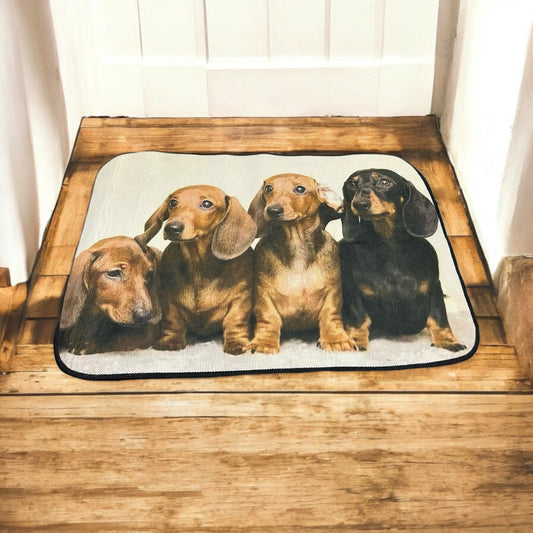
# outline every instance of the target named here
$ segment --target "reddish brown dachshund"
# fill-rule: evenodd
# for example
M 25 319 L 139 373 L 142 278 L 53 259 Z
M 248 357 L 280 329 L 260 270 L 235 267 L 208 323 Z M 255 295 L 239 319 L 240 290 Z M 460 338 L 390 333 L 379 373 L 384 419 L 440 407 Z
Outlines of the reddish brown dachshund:
M 83 252 L 75 259 L 66 290 L 60 324 L 60 344 L 73 354 L 84 354 L 149 348 L 158 336 L 158 325 L 161 315 L 157 292 L 157 276 L 158 252 L 151 248 L 142 249 L 134 239 L 122 236 L 107 238 L 99 241 Z
M 323 209 L 336 212 L 343 204 L 332 191 L 319 185 L 313 178 L 297 174 L 282 174 L 268 178 L 250 205 L 249 211 L 258 224 L 260 240 L 255 249 L 256 280 L 254 312 L 256 320 L 255 336 L 250 345 L 252 351 L 271 354 L 279 352 L 281 331 L 301 331 L 319 328 L 319 344 L 323 349 L 331 351 L 351 351 L 355 345 L 343 328 L 341 313 L 342 302 L 340 268 L 337 242 L 323 229 L 324 221 L 331 218 Z
M 256 225 L 235 197 L 230 197 L 217 187 L 205 185 L 183 187 L 171 194 L 146 222 L 144 234 L 137 239 L 145 245 L 161 228 L 165 219 L 164 236 L 171 241 L 163 253 L 161 263 L 161 275 L 163 318 L 162 336 L 154 347 L 161 350 L 181 350 L 186 346 L 188 332 L 204 337 L 223 332 L 225 353 L 240 354 L 246 352 L 249 342 L 249 324 L 252 307 L 253 252 L 250 246 L 256 234 Z

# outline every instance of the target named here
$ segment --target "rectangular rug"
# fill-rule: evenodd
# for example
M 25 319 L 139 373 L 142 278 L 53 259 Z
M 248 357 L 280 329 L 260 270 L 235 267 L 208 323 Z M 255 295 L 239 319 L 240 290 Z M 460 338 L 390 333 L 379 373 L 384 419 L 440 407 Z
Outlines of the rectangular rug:
M 102 167 L 96 178 L 84 227 L 67 287 L 55 343 L 56 360 L 61 369 L 70 375 L 87 379 L 119 379 L 153 377 L 191 377 L 273 372 L 295 372 L 329 370 L 386 370 L 441 365 L 465 360 L 475 352 L 478 342 L 478 330 L 469 301 L 437 209 L 436 230 L 427 240 L 436 251 L 445 306 L 450 327 L 459 343 L 455 351 L 433 346 L 427 327 L 408 335 L 372 335 L 367 350 L 327 351 L 317 345 L 318 333 L 312 332 L 283 334 L 279 353 L 267 354 L 257 352 L 235 355 L 224 352 L 222 334 L 216 331 L 204 336 L 189 336 L 184 349 L 153 349 L 160 334 L 160 307 L 157 301 L 161 288 L 157 281 L 160 254 L 169 244 L 163 222 L 155 217 L 140 242 L 145 258 L 134 265 L 118 257 L 119 264 L 106 263 L 102 242 L 115 246 L 117 236 L 131 254 L 137 243 L 131 239 L 143 234 L 146 224 L 173 191 L 193 185 L 215 186 L 237 200 L 246 211 L 269 176 L 293 173 L 310 176 L 342 198 L 344 183 L 354 172 L 367 169 L 386 169 L 402 177 L 434 205 L 434 200 L 426 181 L 415 168 L 399 157 L 373 154 L 337 156 L 282 156 L 266 154 L 246 155 L 197 155 L 142 152 L 117 156 Z M 131 291 L 144 291 L 144 299 L 131 304 L 129 292 L 120 293 L 120 277 L 128 271 L 143 269 L 141 282 L 131 281 Z M 340 219 L 327 222 L 326 230 L 337 241 L 343 240 L 343 225 Z M 102 318 L 102 312 L 110 318 L 107 324 Z

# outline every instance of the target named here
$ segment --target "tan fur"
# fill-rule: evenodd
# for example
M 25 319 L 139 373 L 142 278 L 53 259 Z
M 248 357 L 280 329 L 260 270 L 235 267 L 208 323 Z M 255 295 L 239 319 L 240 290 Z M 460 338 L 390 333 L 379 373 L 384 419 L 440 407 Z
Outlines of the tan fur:
M 362 293 L 367 296 L 372 296 L 376 294 L 374 289 L 369 285 L 363 284 L 360 288 Z
M 281 330 L 298 331 L 319 328 L 319 344 L 323 349 L 333 351 L 345 351 L 354 349 L 354 343 L 344 330 L 341 317 L 342 302 L 340 272 L 337 243 L 321 226 L 319 211 L 321 205 L 332 201 L 331 191 L 323 188 L 312 178 L 296 174 L 283 174 L 268 178 L 250 206 L 249 211 L 257 223 L 263 237 L 259 242 L 255 251 L 256 278 L 254 312 L 256 319 L 255 335 L 250 344 L 251 350 L 266 353 L 275 353 L 279 352 Z M 282 210 L 282 214 L 274 217 L 269 209 Z M 305 194 L 294 193 L 298 186 L 305 187 Z M 338 209 L 339 201 L 333 201 L 332 209 Z
M 60 327 L 64 332 L 65 343 L 67 348 L 74 353 L 92 353 L 101 351 L 126 350 L 150 346 L 154 339 L 155 330 L 153 326 L 159 322 L 161 316 L 155 279 L 159 253 L 151 248 L 141 248 L 132 238 L 119 236 L 100 240 L 78 255 L 74 262 L 66 290 Z M 104 339 L 99 336 L 98 331 L 92 331 L 98 323 L 102 328 L 106 322 L 125 328 L 116 328 L 116 335 Z
M 370 194 L 371 209 L 366 213 L 366 216 L 370 215 L 372 223 L 376 232 L 384 239 L 389 239 L 393 237 L 397 214 L 395 205 L 380 198 L 372 191 Z M 357 208 L 352 204 L 351 209 L 354 214 L 358 216 L 362 214 L 358 212 Z
M 241 354 L 247 350 L 249 342 L 249 323 L 252 307 L 253 253 L 249 247 L 256 234 L 255 223 L 236 199 L 228 196 L 218 188 L 205 185 L 180 188 L 170 195 L 148 220 L 141 241 L 145 242 L 159 231 L 166 219 L 165 236 L 172 241 L 164 251 L 161 263 L 161 275 L 163 316 L 163 334 L 154 348 L 164 350 L 182 350 L 186 345 L 189 331 L 203 337 L 224 332 L 224 351 L 233 354 Z M 201 207 L 205 200 L 213 205 L 209 208 Z M 179 232 L 171 233 L 173 227 L 183 228 Z
M 453 333 L 450 327 L 439 327 L 435 320 L 430 317 L 427 321 L 427 328 L 430 334 L 431 340 L 432 345 L 439 348 L 446 348 L 450 346 L 458 345 L 458 341 Z
M 425 295 L 428 294 L 430 286 L 430 284 L 428 280 L 425 280 L 421 281 L 418 288 L 419 292 L 420 292 Z

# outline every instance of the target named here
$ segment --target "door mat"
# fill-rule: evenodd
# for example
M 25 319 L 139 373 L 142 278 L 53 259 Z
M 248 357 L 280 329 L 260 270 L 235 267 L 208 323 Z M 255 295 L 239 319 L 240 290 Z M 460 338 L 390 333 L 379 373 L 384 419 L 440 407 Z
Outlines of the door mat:
M 87 216 L 66 290 L 55 345 L 57 363 L 67 374 L 88 379 L 221 376 L 234 374 L 344 370 L 397 369 L 441 365 L 466 360 L 476 351 L 479 331 L 449 243 L 426 180 L 406 161 L 395 156 L 369 154 L 340 156 L 198 155 L 143 152 L 118 156 L 102 167 L 95 181 Z M 442 306 L 428 318 L 430 283 L 423 266 L 428 260 L 427 242 L 436 253 L 442 294 L 433 297 L 444 302 L 449 328 L 442 320 Z M 311 246 L 301 232 L 279 228 L 305 209 L 311 195 L 320 202 Z M 413 248 L 406 252 L 401 241 L 395 244 L 404 260 L 386 260 L 372 244 L 376 232 L 391 243 L 402 220 L 400 232 Z M 381 222 L 369 223 L 370 203 L 378 199 L 383 212 Z M 330 246 L 342 249 L 342 292 L 336 276 L 340 262 Z M 382 287 L 373 285 L 371 273 L 378 274 L 388 261 Z M 277 352 L 276 345 L 276 321 L 282 321 L 281 343 Z M 400 180 L 403 193 L 398 200 L 392 195 Z M 218 221 L 208 218 L 226 202 Z M 244 349 L 243 327 L 251 343 Z M 407 309 L 398 298 L 410 300 Z M 249 317 L 253 299 L 257 305 Z M 338 319 L 343 317 L 347 333 Z M 427 250 L 420 257 L 418 247 Z

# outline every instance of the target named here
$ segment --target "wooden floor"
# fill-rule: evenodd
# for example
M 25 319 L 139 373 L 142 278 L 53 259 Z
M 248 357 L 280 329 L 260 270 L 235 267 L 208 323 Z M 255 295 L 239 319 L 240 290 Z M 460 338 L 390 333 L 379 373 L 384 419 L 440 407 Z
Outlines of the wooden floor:
M 220 531 L 431 531 L 531 531 L 533 526 L 533 383 L 521 374 L 513 346 L 507 345 L 487 272 L 460 192 L 433 117 L 410 117 L 389 119 L 352 118 L 280 119 L 83 119 L 56 208 L 31 279 L 18 349 L 0 375 L 0 531 Z M 145 150 L 196 153 L 382 153 L 402 156 L 427 177 L 437 201 L 480 325 L 481 343 L 473 358 L 457 365 L 401 371 L 326 372 L 191 379 L 156 379 L 102 382 L 83 381 L 63 374 L 55 364 L 52 345 L 61 299 L 84 220 L 94 178 L 102 165 L 116 154 Z M 9 318 L 2 353 L 12 350 L 14 314 Z

